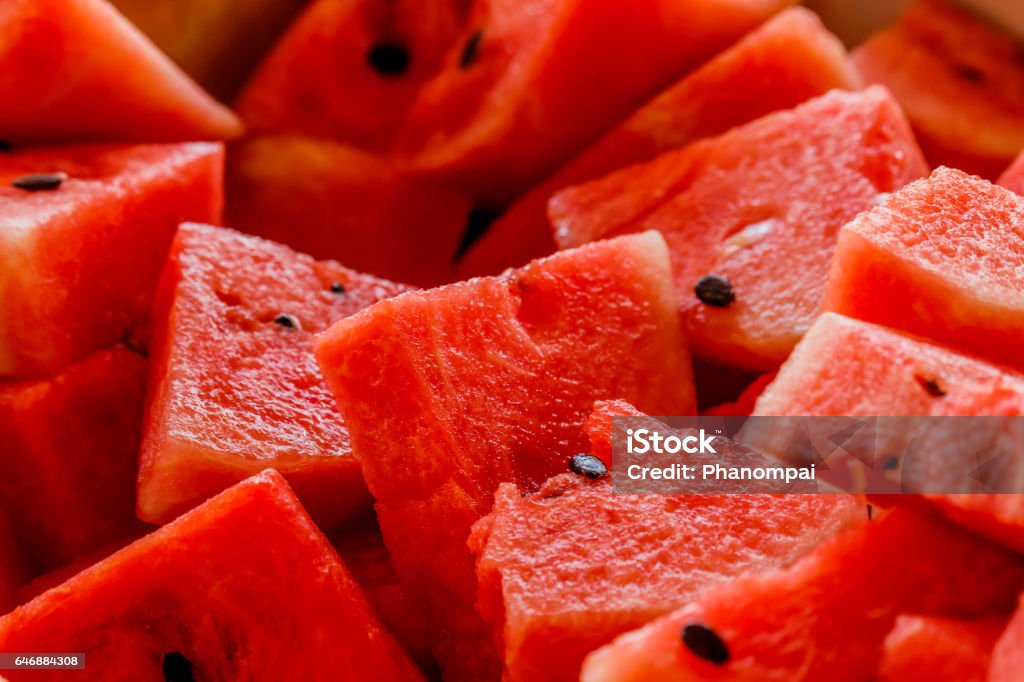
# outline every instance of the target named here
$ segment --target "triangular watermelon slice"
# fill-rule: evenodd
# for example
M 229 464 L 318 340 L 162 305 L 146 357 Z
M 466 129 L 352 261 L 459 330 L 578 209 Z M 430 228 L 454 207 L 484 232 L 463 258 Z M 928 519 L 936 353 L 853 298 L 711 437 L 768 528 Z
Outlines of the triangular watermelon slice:
M 618 234 L 657 228 L 668 240 L 682 314 L 697 355 L 724 364 L 759 371 L 773 371 L 785 359 L 817 314 L 838 232 L 843 225 L 885 195 L 928 173 L 899 107 L 882 87 L 855 93 L 835 91 L 788 111 L 775 113 L 727 133 L 556 194 L 549 206 L 557 241 L 563 248 Z M 703 283 L 710 283 L 708 294 L 702 294 Z
M 624 636 L 587 657 L 581 682 L 623 682 L 698 681 L 791 682 L 795 680 L 827 680 L 831 682 L 861 682 L 875 677 L 883 652 L 882 645 L 899 614 L 945 615 L 969 619 L 1010 610 L 1024 584 L 1024 559 L 938 519 L 900 507 L 871 523 L 862 525 L 826 543 L 788 569 L 759 576 L 749 576 L 709 589 L 701 598 L 674 613 Z
M 602 242 L 559 254 L 496 278 L 481 278 L 386 300 L 329 328 L 317 341 L 317 358 L 337 397 L 377 509 L 386 542 L 408 593 L 422 601 L 430 616 L 434 651 L 450 679 L 490 679 L 500 670 L 489 632 L 475 609 L 476 577 L 466 541 L 473 523 L 490 510 L 498 485 L 507 481 L 532 491 L 550 476 L 564 471 L 566 458 L 588 447 L 581 425 L 596 399 L 623 398 L 654 414 L 690 414 L 695 408 L 688 354 L 679 326 L 664 242 L 656 233 Z
M 6 0 L 0 4 L 0 101 L 7 103 L 0 110 L 0 139 L 14 144 L 76 142 L 158 142 L 225 139 L 239 136 L 242 127 L 236 116 L 206 94 L 105 0 Z
M 897 618 L 894 627 L 884 641 L 884 654 L 876 679 L 880 682 L 934 682 L 940 680 L 963 682 L 986 682 L 993 648 L 1008 623 L 1005 616 L 992 616 L 978 620 L 968 621 L 939 616 L 902 615 Z
M 138 509 L 142 519 L 162 523 L 255 472 L 273 467 L 284 475 L 316 520 L 328 528 L 369 504 L 358 462 L 352 456 L 348 434 L 313 357 L 312 335 L 381 299 L 406 291 L 407 287 L 354 272 L 332 261 L 316 261 L 283 246 L 221 228 L 185 223 L 176 236 L 154 305 L 153 369 L 139 477 Z
M 863 504 L 843 495 L 667 495 L 614 493 L 608 479 L 589 480 L 579 474 L 563 474 L 548 480 L 537 493 L 524 497 L 515 484 L 503 484 L 497 492 L 493 512 L 476 524 L 469 542 L 476 556 L 479 585 L 478 609 L 491 624 L 503 652 L 503 680 L 533 682 L 577 679 L 585 655 L 619 635 L 686 604 L 707 588 L 749 572 L 762 572 L 784 566 L 848 525 L 866 519 Z M 600 404 L 594 410 L 603 413 L 587 422 L 594 453 L 605 450 L 610 436 L 610 416 L 636 414 L 628 406 Z
M 279 475 L 271 471 L 248 479 L 166 526 L 91 567 L 0 619 L 0 647 L 5 651 L 71 651 L 85 654 L 89 679 L 147 680 L 176 679 L 299 679 L 313 681 L 422 680 L 418 672 L 376 620 L 354 580 Z M 32 672 L 30 678 L 43 680 L 67 679 L 68 671 Z
M 988 677 L 988 682 L 1015 682 L 1024 668 L 1024 595 L 1021 602 L 1003 634 L 999 639 L 993 652 Z
M 182 220 L 219 221 L 223 204 L 222 179 L 223 150 L 218 144 L 195 144 L 115 147 L 87 146 L 36 150 L 0 155 L 0 288 L 4 292 L 0 313 L 0 375 L 32 376 L 51 375 L 94 351 L 112 345 L 132 329 L 147 322 L 152 295 L 175 230 Z
M 741 125 L 778 110 L 787 109 L 834 89 L 856 89 L 861 83 L 840 42 L 824 28 L 815 14 L 799 6 L 781 13 L 633 112 L 625 119 L 517 201 L 501 217 L 460 263 L 459 272 L 465 275 L 493 274 L 555 251 L 547 214 L 547 202 L 557 191 L 606 174 L 633 163 L 642 162 L 703 137 L 722 134 L 734 126 Z
M 0 383 L 0 442 L 4 443 L 0 466 L 0 507 L 7 511 L 17 536 L 38 571 L 45 571 L 65 564 L 81 554 L 118 540 L 135 537 L 144 527 L 134 514 L 139 441 L 147 368 L 146 360 L 131 350 L 116 348 L 98 352 L 51 379 Z

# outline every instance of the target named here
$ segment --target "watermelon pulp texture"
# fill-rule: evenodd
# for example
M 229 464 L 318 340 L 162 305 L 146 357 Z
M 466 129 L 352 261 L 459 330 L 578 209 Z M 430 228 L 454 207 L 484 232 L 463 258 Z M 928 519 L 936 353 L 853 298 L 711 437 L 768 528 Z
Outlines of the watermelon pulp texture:
M 466 255 L 458 268 L 461 275 L 493 274 L 556 250 L 547 215 L 547 202 L 559 190 L 590 180 L 690 143 L 699 138 L 716 135 L 778 110 L 790 108 L 833 89 L 856 89 L 861 83 L 841 44 L 822 25 L 817 16 L 802 7 L 787 9 L 640 107 L 515 202 Z
M 139 476 L 138 509 L 142 519 L 163 523 L 223 489 L 271 466 L 284 475 L 315 519 L 327 528 L 367 507 L 368 497 L 358 463 L 352 455 L 348 434 L 318 368 L 312 350 L 312 336 L 334 322 L 408 288 L 358 273 L 329 261 L 317 261 L 277 244 L 216 227 L 185 223 L 178 232 L 155 301 L 151 386 Z
M 868 82 L 883 84 L 891 90 L 906 112 L 926 156 L 933 165 L 948 165 L 989 178 L 996 178 L 1024 146 L 1024 131 L 1019 124 L 1024 114 L 1024 48 L 1011 36 L 951 3 L 940 0 L 915 0 L 904 12 L 898 21 L 863 44 L 853 54 L 854 64 Z
M 965 621 L 939 616 L 902 615 L 897 618 L 894 627 L 884 641 L 884 652 L 877 679 L 881 682 L 930 682 L 936 680 L 956 680 L 960 682 L 986 682 L 993 647 L 1008 622 L 1005 617 L 995 616 L 973 621 Z
M 660 230 L 669 244 L 680 307 L 696 356 L 757 371 L 772 371 L 782 362 L 817 315 L 838 230 L 848 221 L 886 195 L 928 172 L 898 106 L 881 87 L 855 93 L 835 91 L 786 112 L 779 112 L 724 134 L 556 194 L 549 207 L 558 243 L 563 248 L 614 235 L 652 229 Z M 724 308 L 704 304 L 694 293 L 696 282 L 712 273 L 730 282 L 736 299 Z
M 694 404 L 690 366 L 671 291 L 665 244 L 652 233 L 605 242 L 551 257 L 496 278 L 481 278 L 382 302 L 329 328 L 317 341 L 317 358 L 338 400 L 377 509 L 386 542 L 408 593 L 420 599 L 431 620 L 434 651 L 447 675 L 457 680 L 497 675 L 498 665 L 488 631 L 475 609 L 476 583 L 473 561 L 465 544 L 473 523 L 490 510 L 499 483 L 512 482 L 529 491 L 565 468 L 566 458 L 587 448 L 582 424 L 595 399 L 622 397 L 655 414 L 691 414 Z
M 997 642 L 993 652 L 988 677 L 988 682 L 1012 682 L 1018 678 L 1024 662 L 1024 597 L 1022 600 L 1004 632 Z
M 51 375 L 92 352 L 114 344 L 132 328 L 147 322 L 152 295 L 175 230 L 182 220 L 220 221 L 223 200 L 221 181 L 223 150 L 218 144 L 197 144 L 117 147 L 84 146 L 0 154 L 0 342 L 0 375 L 32 376 Z M 12 186 L 11 181 L 29 174 L 64 172 L 68 177 L 56 190 L 31 192 Z
M 0 101 L 19 103 L 0 110 L 0 130 L 5 141 L 17 144 L 76 142 L 163 142 L 231 138 L 241 133 L 241 124 L 233 113 L 209 97 L 105 0 L 6 0 L 0 8 L 0 63 L 5 64 L 0 77 Z
M 469 543 L 476 556 L 479 585 L 478 608 L 492 626 L 503 655 L 505 681 L 576 680 L 585 655 L 619 635 L 686 604 L 708 587 L 748 572 L 762 572 L 787 564 L 845 526 L 865 518 L 864 506 L 850 497 L 837 495 L 615 495 L 608 480 L 590 481 L 576 474 L 563 474 L 548 480 L 536 494 L 523 497 L 515 484 L 500 485 L 492 513 L 476 523 Z M 611 418 L 637 414 L 628 404 L 599 403 L 587 424 L 592 451 L 610 464 Z
M 388 151 L 421 85 L 438 68 L 441 57 L 454 40 L 464 17 L 456 0 L 421 2 L 414 0 L 318 0 L 310 5 L 263 62 L 238 101 L 238 109 L 250 130 L 258 134 L 290 132 L 340 141 L 382 153 Z
M 736 680 L 768 682 L 788 682 L 798 679 L 850 682 L 873 679 L 882 657 L 882 642 L 902 612 L 970 618 L 1010 609 L 1024 583 L 1024 561 L 1011 553 L 929 515 L 899 507 L 878 520 L 857 527 L 825 543 L 786 570 L 750 576 L 708 589 L 700 598 L 676 612 L 624 636 L 588 657 L 581 678 L 582 682 L 656 682 L 662 680 Z M 727 647 L 730 660 L 720 665 L 703 659 L 684 646 L 679 635 L 686 624 L 698 624 L 713 630 Z
M 227 222 L 234 227 L 286 244 L 313 257 L 338 259 L 353 268 L 397 281 L 429 286 L 451 281 L 450 270 L 473 206 L 466 195 L 425 181 L 408 177 L 386 159 L 346 145 L 296 136 L 255 137 L 232 148 L 227 171 Z
M 533 185 L 642 102 L 789 4 L 789 0 L 698 0 L 682 3 L 669 0 L 641 0 L 627 4 L 613 0 L 485 0 L 475 3 L 454 46 L 444 58 L 440 71 L 427 81 L 413 105 L 397 144 L 416 171 L 440 177 L 468 189 L 475 199 L 491 208 L 501 206 Z
M 16 535 L 36 570 L 43 571 L 65 564 L 81 554 L 140 532 L 144 526 L 135 518 L 135 484 L 147 366 L 145 359 L 128 349 L 116 348 L 95 353 L 51 379 L 0 383 L 0 439 L 4 444 L 4 455 L 0 460 L 0 505 L 8 514 Z
M 165 680 L 162 665 L 169 654 L 188 660 L 194 679 L 415 680 L 423 679 L 373 615 L 355 581 L 279 475 L 270 470 L 246 480 L 0 619 L 0 646 L 9 651 L 71 649 L 86 653 L 91 679 Z M 66 680 L 66 671 L 8 673 L 11 679 Z
M 1024 338 L 1024 285 L 1018 276 L 1024 264 L 1024 197 L 957 170 L 941 168 L 929 178 L 909 185 L 873 210 L 861 214 L 841 231 L 827 286 L 824 309 L 936 340 L 944 345 L 1003 364 L 1024 367 L 1019 351 Z

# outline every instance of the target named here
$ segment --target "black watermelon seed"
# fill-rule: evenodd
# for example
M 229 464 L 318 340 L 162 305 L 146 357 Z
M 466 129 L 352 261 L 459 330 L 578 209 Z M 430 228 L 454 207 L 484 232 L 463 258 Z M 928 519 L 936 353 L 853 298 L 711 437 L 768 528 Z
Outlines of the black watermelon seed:
M 947 392 L 943 389 L 941 385 L 936 379 L 919 375 L 915 375 L 915 379 L 922 388 L 932 397 L 939 398 L 946 396 Z
M 868 521 L 872 521 L 873 511 L 873 507 L 871 504 L 867 504 L 869 505 L 866 505 L 867 517 Z
M 299 321 L 295 316 L 281 312 L 274 320 L 275 323 L 283 327 L 290 329 L 301 329 L 301 325 Z
M 899 456 L 892 455 L 884 462 L 883 467 L 886 470 L 894 470 L 899 468 L 900 464 Z
M 735 293 L 729 280 L 719 275 L 710 274 L 703 277 L 696 284 L 694 290 L 697 297 L 701 302 L 711 306 L 726 308 L 735 301 Z
M 54 190 L 60 187 L 67 178 L 67 174 L 62 172 L 57 172 L 53 173 L 45 173 L 31 174 L 19 177 L 11 181 L 12 186 L 16 188 L 28 191 L 45 191 Z
M 335 281 L 330 284 L 330 290 L 334 293 L 339 294 L 343 294 L 347 293 L 345 286 L 340 282 Z
M 983 83 L 987 80 L 984 72 L 977 68 L 966 64 L 957 64 L 955 67 L 957 74 L 963 79 L 969 82 L 976 83 Z
M 483 30 L 476 30 L 468 39 L 460 58 L 459 65 L 461 69 L 467 69 L 475 63 L 479 55 L 480 46 L 483 38 Z
M 162 665 L 162 671 L 165 682 L 195 682 L 191 661 L 179 652 L 172 652 L 164 655 Z
M 373 45 L 366 55 L 367 62 L 375 72 L 382 76 L 391 77 L 401 76 L 408 71 L 411 63 L 411 56 L 407 48 L 393 43 L 382 42 Z
M 576 474 L 585 476 L 591 479 L 595 479 L 608 474 L 607 466 L 598 458 L 592 455 L 585 453 L 579 453 L 570 458 L 568 463 L 568 467 L 570 471 Z
M 686 647 L 697 656 L 717 665 L 722 665 L 730 660 L 730 655 L 726 645 L 715 631 L 703 625 L 696 623 L 691 623 L 684 626 L 682 630 L 682 640 Z

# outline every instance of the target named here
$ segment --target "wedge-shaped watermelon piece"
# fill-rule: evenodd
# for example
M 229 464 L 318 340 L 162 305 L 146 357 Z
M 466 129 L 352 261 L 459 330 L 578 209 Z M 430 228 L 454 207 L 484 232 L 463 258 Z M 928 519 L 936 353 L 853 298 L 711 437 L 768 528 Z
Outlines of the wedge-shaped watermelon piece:
M 143 527 L 134 514 L 136 473 L 147 366 L 145 359 L 128 349 L 116 348 L 94 354 L 51 379 L 0 383 L 0 442 L 4 442 L 4 456 L 0 458 L 0 506 L 7 511 L 18 538 L 37 569 L 45 570 L 65 564 L 80 554 L 139 532 Z
M 1024 260 L 1024 197 L 957 170 L 941 168 L 929 178 L 910 185 L 873 210 L 860 215 L 841 231 L 827 286 L 824 307 L 829 310 L 918 335 L 999 363 L 1024 367 L 1019 348 L 1024 341 L 1024 283 L 1019 276 Z
M 524 497 L 515 484 L 503 484 L 498 491 L 492 513 L 476 524 L 470 542 L 476 556 L 479 585 L 478 608 L 494 629 L 494 638 L 503 646 L 504 681 L 576 680 L 586 654 L 616 637 L 688 603 L 707 588 L 749 572 L 764 572 L 787 564 L 848 525 L 865 519 L 864 506 L 851 497 L 838 495 L 637 495 L 613 493 L 608 479 L 590 480 L 575 474 L 563 474 L 548 480 L 538 493 Z M 594 453 L 601 452 L 607 463 L 612 416 L 636 414 L 628 406 L 603 404 L 588 423 Z
M 238 109 L 250 130 L 259 133 L 295 133 L 341 141 L 359 147 L 382 152 L 390 148 L 420 87 L 439 67 L 441 58 L 456 38 L 464 18 L 457 0 L 318 0 L 309 6 L 264 61 L 238 100 Z
M 231 138 L 241 133 L 241 124 L 234 114 L 208 96 L 105 0 L 7 0 L 0 9 L 0 101 L 11 103 L 0 110 L 0 138 L 13 144 L 77 142 L 161 142 Z
M 493 274 L 556 250 L 547 215 L 547 202 L 558 190 L 573 186 L 690 143 L 699 138 L 718 134 L 778 110 L 790 108 L 833 89 L 856 89 L 861 83 L 841 44 L 822 25 L 819 19 L 805 8 L 789 8 L 645 104 L 513 204 L 462 261 L 460 271 L 463 275 Z
M 184 516 L 87 569 L 0 620 L 0 646 L 5 651 L 73 651 L 86 653 L 88 678 L 148 680 L 179 679 L 419 680 L 423 679 L 375 618 L 353 578 L 278 473 L 269 470 L 240 483 Z M 11 675 L 11 679 L 66 679 L 68 672 L 31 672 Z M 168 675 L 168 669 L 189 672 Z
M 960 682 L 986 682 L 993 647 L 1008 623 L 1006 617 L 995 616 L 969 622 L 941 616 L 902 615 L 897 618 L 894 627 L 884 641 L 884 652 L 877 679 L 881 682 L 932 682 L 938 680 L 956 680 Z
M 255 137 L 233 148 L 227 171 L 227 222 L 235 227 L 290 246 L 318 258 L 334 258 L 357 270 L 399 281 L 425 286 L 451 282 L 451 266 L 472 213 L 472 202 L 463 194 L 423 180 L 410 178 L 385 159 L 345 145 L 296 136 Z
M 182 220 L 220 221 L 223 199 L 221 182 L 223 151 L 219 145 L 201 144 L 115 147 L 83 146 L 0 155 L 0 290 L 4 291 L 0 314 L 0 375 L 32 376 L 51 375 L 96 350 L 112 345 L 133 328 L 148 321 L 152 295 L 175 230 Z
M 742 578 L 711 588 L 693 603 L 641 629 L 625 635 L 587 658 L 581 678 L 582 682 L 645 682 L 699 680 L 786 682 L 799 679 L 859 682 L 874 677 L 881 661 L 883 643 L 899 614 L 945 615 L 967 619 L 1010 610 L 1024 584 L 1024 559 L 935 517 L 899 507 L 878 520 L 853 529 L 824 544 L 786 570 Z
M 434 651 L 450 679 L 491 679 L 500 668 L 487 629 L 475 609 L 476 581 L 472 558 L 466 544 L 472 524 L 491 509 L 498 485 L 506 481 L 532 491 L 550 476 L 564 471 L 568 457 L 588 447 L 581 425 L 596 399 L 621 397 L 654 414 L 689 414 L 694 408 L 691 368 L 674 303 L 665 243 L 655 232 L 593 245 L 536 262 L 497 278 L 480 278 L 424 292 L 413 292 L 378 304 L 329 328 L 317 341 L 317 358 L 338 399 L 377 509 L 385 539 L 407 592 L 421 599 L 431 618 Z
M 492 208 L 504 204 L 544 178 L 575 153 L 654 94 L 791 3 L 787 0 L 642 0 L 625 4 L 616 0 L 482 0 L 474 4 L 461 36 L 444 60 L 443 68 L 427 83 L 414 104 L 398 142 L 415 169 L 471 189 L 474 198 Z
M 867 81 L 887 85 L 904 108 L 927 158 L 935 165 L 948 165 L 993 179 L 1007 166 L 1024 146 L 1024 131 L 1020 124 L 1024 111 L 1024 46 L 998 28 L 945 0 L 915 0 L 893 25 L 874 36 L 853 53 L 855 65 Z
M 1021 671 L 1024 667 L 1024 596 L 1004 632 L 998 641 L 992 654 L 988 678 L 988 682 L 1014 682 L 1019 676 Z
M 317 521 L 328 528 L 367 506 L 368 497 L 358 463 L 352 455 L 348 434 L 313 356 L 312 335 L 381 299 L 405 291 L 407 287 L 354 272 L 332 261 L 318 261 L 273 243 L 226 229 L 185 223 L 176 236 L 154 305 L 153 373 L 139 475 L 138 506 L 140 518 L 162 524 L 227 487 L 271 466 L 284 475 Z
M 997 182 L 1002 186 L 1012 190 L 1018 194 L 1024 195 L 1024 152 L 1022 152 L 1012 164 L 1003 173 Z
M 732 131 L 557 194 L 549 205 L 557 242 L 563 248 L 614 235 L 650 229 L 660 230 L 669 244 L 680 307 L 697 355 L 725 364 L 760 371 L 773 371 L 786 357 L 817 315 L 838 231 L 848 221 L 877 202 L 879 198 L 928 172 L 898 106 L 881 87 L 858 93 L 832 92 L 789 111 L 779 112 Z

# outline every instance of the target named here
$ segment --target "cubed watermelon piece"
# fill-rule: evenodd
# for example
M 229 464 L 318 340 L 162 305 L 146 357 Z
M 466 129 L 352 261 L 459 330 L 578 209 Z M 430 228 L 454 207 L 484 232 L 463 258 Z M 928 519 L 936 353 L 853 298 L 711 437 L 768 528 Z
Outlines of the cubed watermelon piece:
M 353 458 L 347 431 L 313 356 L 312 337 L 330 324 L 409 288 L 352 271 L 332 261 L 318 261 L 271 242 L 206 225 L 184 224 L 175 238 L 154 305 L 153 369 L 139 473 L 138 510 L 142 519 L 162 524 L 209 497 L 263 469 L 274 468 L 284 475 L 314 518 L 326 528 L 367 507 L 369 500 L 358 462 Z
M 934 682 L 940 680 L 963 682 L 986 682 L 989 664 L 994 646 L 1007 624 L 1006 616 L 996 616 L 970 621 L 938 616 L 900 615 L 884 642 L 882 662 L 876 679 L 880 682 Z
M 415 680 L 423 679 L 375 618 L 353 578 L 278 473 L 269 470 L 231 488 L 168 525 L 139 540 L 0 619 L 0 649 L 7 651 L 69 651 L 86 653 L 88 678 L 131 680 L 204 679 Z M 9 671 L 10 680 L 63 680 L 67 671 Z
M 232 148 L 227 171 L 227 224 L 284 244 L 315 257 L 338 259 L 350 267 L 382 277 L 427 286 L 452 281 L 450 271 L 474 206 L 462 193 L 405 175 L 390 161 L 349 146 L 297 136 L 255 137 Z
M 0 375 L 34 376 L 55 374 L 67 365 L 120 340 L 132 328 L 147 322 L 152 295 L 175 230 L 182 220 L 219 221 L 221 216 L 223 150 L 219 145 L 203 143 L 159 146 L 102 147 L 84 146 L 0 154 Z
M 711 588 L 693 603 L 641 629 L 625 635 L 589 656 L 585 664 L 581 682 L 646 682 L 698 680 L 780 682 L 799 680 L 827 680 L 831 682 L 859 682 L 874 678 L 883 655 L 882 645 L 899 614 L 945 615 L 968 619 L 1010 610 L 1024 584 L 1024 559 L 935 517 L 899 507 L 876 521 L 861 525 L 824 544 L 786 570 L 742 578 Z
M 835 91 L 788 111 L 776 113 L 716 137 L 556 194 L 549 207 L 559 245 L 563 248 L 614 235 L 650 229 L 660 230 L 669 243 L 680 306 L 696 355 L 725 364 L 768 373 L 780 365 L 817 315 L 838 232 L 845 223 L 889 193 L 928 172 L 899 107 L 882 87 L 855 93 Z M 709 292 L 701 299 L 700 282 L 709 282 Z
M 1024 264 L 1024 197 L 957 170 L 941 168 L 929 178 L 909 185 L 873 210 L 861 214 L 841 231 L 827 286 L 823 308 L 934 340 L 950 347 L 1000 363 L 1024 368 L 1019 349 L 1024 341 L 1024 283 L 1019 275 Z
M 4 456 L 0 458 L 0 506 L 7 511 L 18 538 L 38 571 L 53 569 L 88 551 L 140 532 L 144 526 L 135 518 L 135 486 L 147 366 L 146 360 L 136 353 L 121 347 L 95 353 L 51 379 L 0 383 L 0 442 L 4 443 Z
M 461 262 L 459 270 L 462 275 L 494 274 L 504 269 L 551 253 L 556 249 L 547 215 L 547 202 L 557 191 L 606 174 L 633 163 L 647 161 L 661 153 L 690 143 L 699 138 L 720 134 L 775 111 L 789 108 L 834 89 L 856 89 L 861 83 L 842 46 L 813 13 L 798 6 L 781 13 L 648 102 L 519 199 L 502 216 Z
M 994 179 L 1024 147 L 1024 47 L 1012 36 L 947 0 L 914 0 L 896 22 L 867 41 L 853 53 L 854 64 L 868 82 L 883 84 L 891 90 L 906 112 L 926 156 L 933 165 L 948 165 Z
M 1003 634 L 997 642 L 993 652 L 987 682 L 1015 682 L 1024 668 L 1024 595 L 1021 602 Z
M 493 209 L 509 201 L 539 181 L 648 98 L 748 32 L 776 12 L 793 3 L 789 0 L 640 0 L 624 3 L 619 0 L 482 0 L 474 4 L 461 35 L 444 59 L 442 69 L 423 86 L 397 143 L 415 169 L 468 188 L 478 201 Z
M 608 478 L 591 481 L 577 474 L 563 474 L 548 480 L 536 494 L 523 497 L 515 484 L 501 484 L 492 513 L 475 524 L 469 543 L 476 555 L 479 586 L 478 609 L 491 624 L 504 661 L 502 680 L 540 682 L 578 679 L 585 655 L 616 637 L 686 604 L 711 585 L 784 566 L 850 524 L 865 519 L 863 504 L 843 495 L 670 495 L 613 493 Z M 610 464 L 611 418 L 618 415 L 632 416 L 637 411 L 616 403 L 598 405 L 588 424 L 594 453 Z
M 0 6 L 0 101 L 9 103 L 0 109 L 0 139 L 13 144 L 79 142 L 162 142 L 232 138 L 241 133 L 241 124 L 235 115 L 206 94 L 105 0 L 5 0 Z
M 1022 152 L 1008 168 L 1003 172 L 997 183 L 1019 194 L 1024 195 L 1024 152 Z
M 601 243 L 557 255 L 496 278 L 480 278 L 424 292 L 413 292 L 378 304 L 331 327 L 317 342 L 317 358 L 338 399 L 377 509 L 388 547 L 407 592 L 421 601 L 430 614 L 433 650 L 450 679 L 491 679 L 500 669 L 487 628 L 474 608 L 477 578 L 466 541 L 473 523 L 490 510 L 499 484 L 509 481 L 531 491 L 552 475 L 564 471 L 568 457 L 588 447 L 581 425 L 596 399 L 625 398 L 651 414 L 692 414 L 694 407 L 691 369 L 676 310 L 665 243 L 655 232 Z
M 457 0 L 317 0 L 306 9 L 261 65 L 238 100 L 238 110 L 252 133 L 294 133 L 332 139 L 379 152 L 388 151 L 422 84 L 439 68 L 441 58 L 457 36 L 464 18 Z

